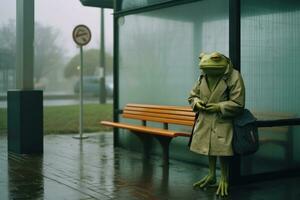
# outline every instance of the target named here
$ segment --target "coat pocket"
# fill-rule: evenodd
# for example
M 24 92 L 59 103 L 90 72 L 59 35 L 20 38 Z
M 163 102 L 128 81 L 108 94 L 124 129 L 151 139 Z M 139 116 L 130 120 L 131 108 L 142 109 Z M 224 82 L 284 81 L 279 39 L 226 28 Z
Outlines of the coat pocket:
M 216 124 L 216 129 L 215 127 L 217 137 L 219 138 L 217 139 L 222 139 L 226 140 L 229 135 L 231 134 L 232 130 L 232 124 L 231 122 L 223 121 L 224 122 L 220 122 Z

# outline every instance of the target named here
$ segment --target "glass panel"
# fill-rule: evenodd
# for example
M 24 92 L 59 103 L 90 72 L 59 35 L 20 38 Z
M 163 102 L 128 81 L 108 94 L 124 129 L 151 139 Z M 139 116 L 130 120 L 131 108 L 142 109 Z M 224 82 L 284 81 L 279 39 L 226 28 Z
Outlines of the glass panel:
M 259 119 L 273 119 L 292 118 L 299 117 L 300 109 L 298 104 L 300 95 L 298 91 L 300 84 L 299 80 L 300 69 L 298 65 L 298 59 L 300 51 L 300 2 L 291 0 L 286 1 L 274 0 L 276 1 L 263 0 L 242 0 L 241 13 L 241 67 L 246 87 L 246 105 L 257 115 Z M 266 172 L 290 168 L 299 163 L 300 157 L 299 153 L 300 149 L 295 142 L 300 139 L 299 131 L 299 127 L 276 127 L 260 129 L 261 139 L 261 148 L 258 153 L 250 158 L 246 157 L 243 160 L 244 167 L 249 160 L 255 160 L 251 169 L 244 168 L 243 174 Z
M 199 52 L 221 51 L 228 56 L 228 1 L 206 0 L 172 7 L 134 15 L 129 15 L 119 19 L 120 30 L 119 43 L 119 71 L 120 75 L 119 82 L 120 92 L 119 90 L 120 110 L 125 104 L 130 103 L 163 104 L 168 105 L 188 105 L 187 97 L 192 87 L 199 76 L 198 61 Z M 177 139 L 171 144 L 177 147 L 176 153 L 185 148 L 188 141 Z M 120 137 L 131 137 L 130 134 L 120 134 Z M 131 142 L 130 139 L 124 138 L 120 140 Z
M 62 4 L 60 0 L 44 0 L 42 1 L 36 1 L 35 10 L 35 62 L 34 81 L 36 89 L 42 89 L 44 92 L 44 130 L 46 134 L 53 133 L 78 133 L 79 113 L 79 88 L 80 50 L 76 46 L 73 40 L 72 35 L 73 28 L 79 24 L 86 24 L 91 30 L 92 34 L 92 38 L 89 44 L 83 47 L 84 55 L 84 64 L 83 68 L 84 74 L 83 80 L 84 100 L 84 130 L 87 132 L 99 131 L 103 129 L 98 123 L 101 117 L 111 118 L 112 112 L 112 92 L 113 88 L 112 81 L 112 43 L 113 39 L 112 28 L 112 10 L 105 8 L 105 29 L 106 71 L 109 100 L 109 104 L 99 105 L 100 81 L 103 71 L 100 67 L 100 9 L 93 7 L 83 7 L 80 1 L 66 0 Z
M 15 89 L 16 85 L 16 65 L 15 61 L 16 47 L 16 0 L 10 1 L 0 1 L 0 14 L 1 12 L 0 19 L 0 134 L 7 133 L 7 116 L 6 112 L 7 106 L 7 100 L 6 96 L 7 94 L 7 90 L 11 89 Z
M 199 52 L 206 51 L 208 52 L 216 50 L 228 54 L 228 17 L 227 2 L 218 3 L 215 0 L 211 1 L 203 1 L 135 15 L 130 15 L 119 19 L 120 24 L 120 56 L 119 60 L 120 80 L 120 106 L 122 108 L 127 103 L 131 102 L 174 105 L 187 105 L 187 97 L 191 88 L 199 75 L 198 62 L 198 58 Z

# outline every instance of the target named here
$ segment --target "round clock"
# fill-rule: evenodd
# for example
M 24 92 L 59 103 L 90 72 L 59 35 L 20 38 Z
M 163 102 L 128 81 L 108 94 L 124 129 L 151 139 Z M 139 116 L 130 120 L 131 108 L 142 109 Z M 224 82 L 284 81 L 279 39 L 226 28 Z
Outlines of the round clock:
M 73 39 L 76 44 L 80 46 L 82 46 L 86 45 L 90 42 L 91 38 L 91 32 L 89 28 L 85 25 L 84 25 L 80 24 L 82 25 L 77 25 L 73 30 Z

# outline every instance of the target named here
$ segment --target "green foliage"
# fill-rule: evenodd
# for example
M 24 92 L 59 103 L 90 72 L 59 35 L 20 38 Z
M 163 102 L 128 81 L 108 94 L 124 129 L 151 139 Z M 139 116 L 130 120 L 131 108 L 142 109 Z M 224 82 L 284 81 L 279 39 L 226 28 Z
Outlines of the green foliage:
M 1 49 L 0 47 L 0 70 L 2 69 L 6 70 L 9 69 L 14 69 L 15 67 L 16 62 L 15 61 L 15 57 L 14 52 L 6 49 Z
M 0 42 L 1 46 L 0 51 L 0 69 L 14 69 L 15 67 L 15 47 L 16 43 L 15 40 L 16 36 L 15 29 L 15 25 L 13 20 L 9 20 L 8 22 L 0 27 Z
M 0 28 L 0 40 L 1 48 L 11 52 L 15 52 L 16 38 L 16 25 L 14 20 L 9 20 L 7 23 L 3 24 Z
M 79 105 L 69 105 L 67 106 L 52 106 L 44 107 L 44 134 L 72 133 L 78 133 L 79 121 Z M 112 120 L 112 104 L 85 104 L 84 107 L 84 132 L 94 132 L 107 131 L 111 131 L 111 128 L 105 127 L 98 123 L 102 120 Z M 7 128 L 6 109 L 0 109 L 0 134 L 5 133 Z
M 83 72 L 84 70 L 84 75 L 90 76 L 95 75 L 95 73 L 97 69 L 100 65 L 100 51 L 97 49 L 89 49 L 83 52 L 84 56 L 83 61 L 84 61 L 84 65 Z M 65 68 L 64 75 L 67 79 L 73 76 L 78 76 L 79 74 L 77 67 L 80 66 L 80 54 L 76 54 L 78 55 L 73 56 L 67 64 Z M 112 57 L 109 53 L 105 55 L 105 60 L 106 64 L 107 74 L 111 74 L 112 73 L 113 61 Z
M 34 70 L 34 77 L 37 83 L 42 78 L 50 75 L 48 74 L 57 71 L 57 68 L 63 66 L 63 51 L 62 47 L 58 45 L 57 38 L 58 40 L 59 31 L 51 26 L 46 26 L 36 23 L 35 26 L 35 40 Z M 0 27 L 0 37 L 1 51 L 5 53 L 6 57 L 14 58 L 16 53 L 16 23 L 14 20 L 10 20 L 6 23 Z M 9 64 L 13 66 L 15 65 L 15 59 L 10 59 L 11 63 Z
M 56 72 L 58 68 L 63 67 L 63 62 L 64 56 L 63 58 L 64 52 L 63 54 L 64 49 L 63 49 L 60 44 L 59 46 L 57 41 L 59 33 L 59 30 L 56 29 L 50 26 L 45 26 L 38 23 L 36 23 L 35 26 L 35 44 L 34 71 L 34 76 L 37 82 L 42 78 L 50 75 L 50 73 L 55 72 Z M 52 81 L 56 81 L 52 79 L 57 77 L 56 76 L 52 76 L 54 77 L 51 77 Z

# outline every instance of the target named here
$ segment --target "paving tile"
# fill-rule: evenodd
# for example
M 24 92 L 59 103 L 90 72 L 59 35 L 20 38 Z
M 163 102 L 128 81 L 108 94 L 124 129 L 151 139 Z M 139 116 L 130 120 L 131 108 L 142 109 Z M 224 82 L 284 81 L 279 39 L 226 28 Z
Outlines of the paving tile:
M 96 133 L 90 134 L 88 139 L 81 141 L 73 139 L 71 135 L 53 135 L 45 136 L 44 143 L 44 154 L 39 156 L 8 154 L 6 136 L 0 136 L 0 200 L 13 199 L 41 199 L 58 200 L 62 199 L 73 200 L 79 199 L 86 200 L 96 199 L 105 200 L 111 199 L 116 200 L 166 200 L 173 199 L 183 200 L 195 199 L 208 200 L 216 199 L 215 192 L 215 188 L 211 188 L 205 191 L 201 190 L 194 190 L 191 185 L 207 173 L 208 168 L 178 161 L 172 159 L 169 168 L 162 168 L 160 158 L 156 157 L 152 157 L 148 162 L 143 162 L 139 153 L 129 151 L 119 148 L 113 148 L 113 137 L 112 133 Z M 260 199 L 300 199 L 300 191 L 297 186 L 300 185 L 300 177 L 285 179 L 273 181 L 256 183 L 249 185 L 231 187 L 231 195 L 228 199 L 241 199 L 245 200 Z

